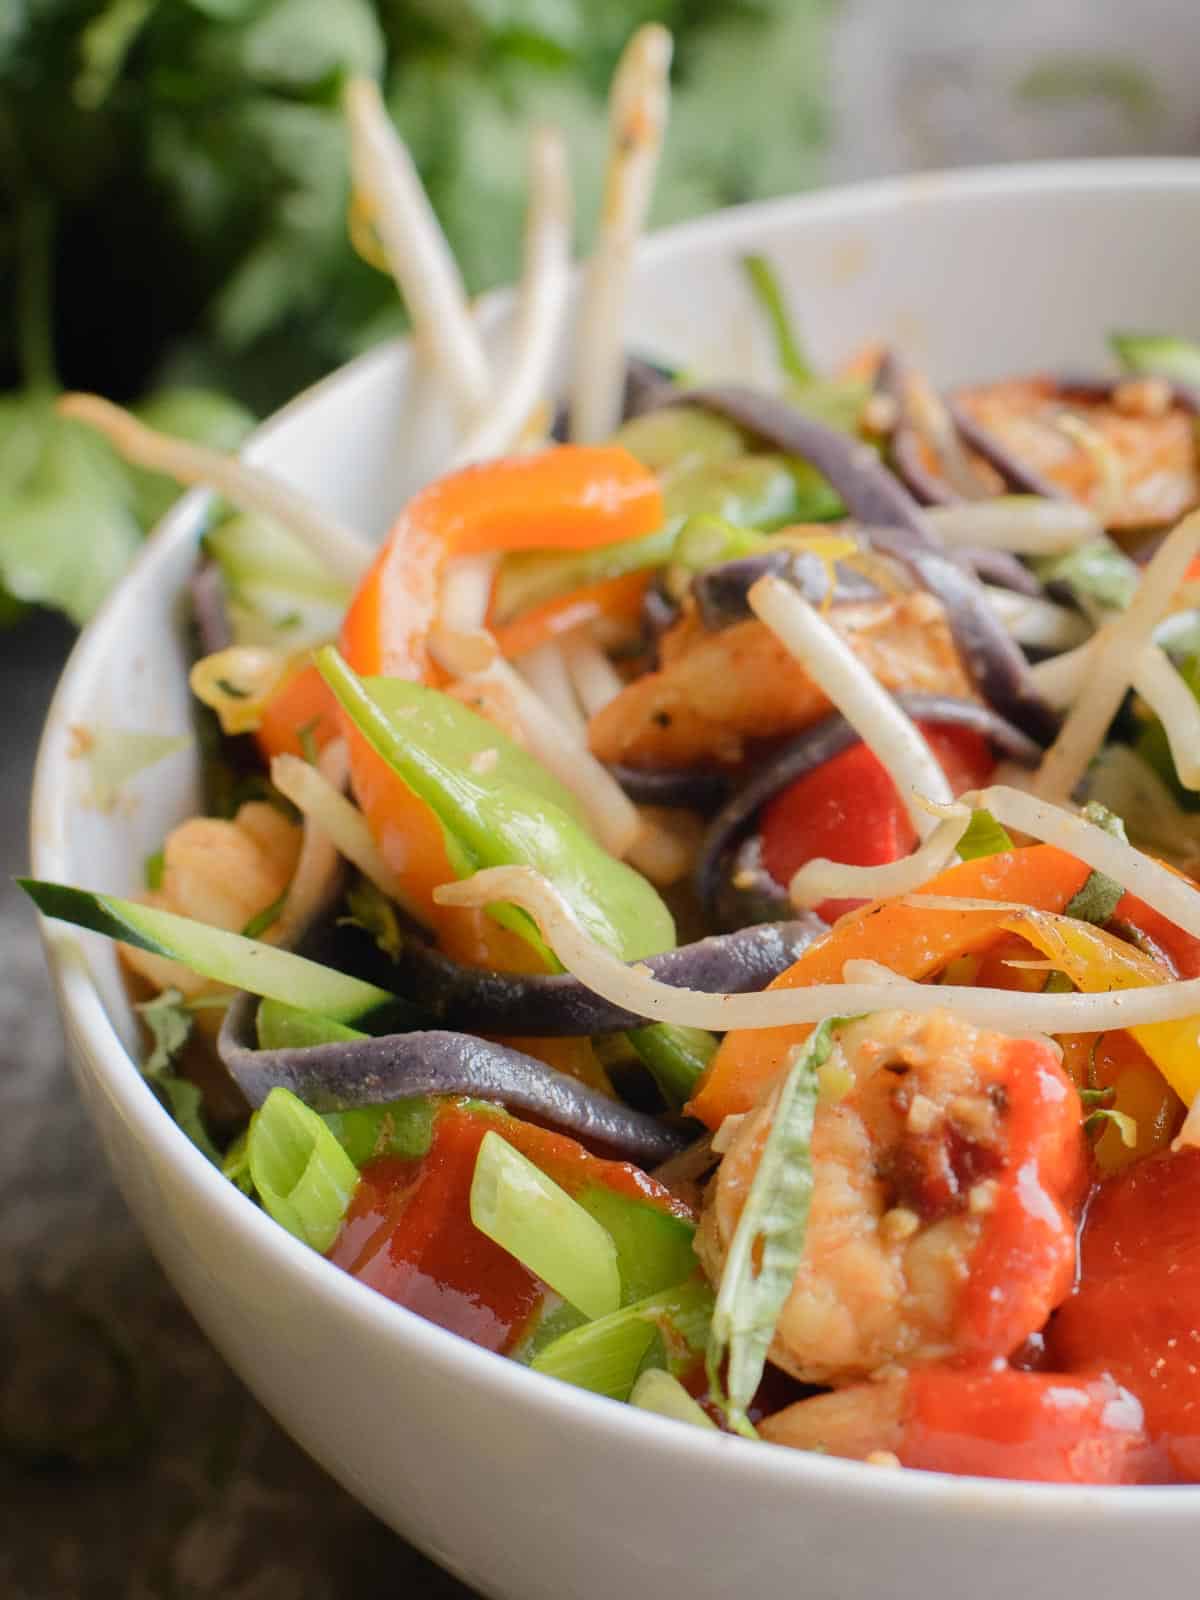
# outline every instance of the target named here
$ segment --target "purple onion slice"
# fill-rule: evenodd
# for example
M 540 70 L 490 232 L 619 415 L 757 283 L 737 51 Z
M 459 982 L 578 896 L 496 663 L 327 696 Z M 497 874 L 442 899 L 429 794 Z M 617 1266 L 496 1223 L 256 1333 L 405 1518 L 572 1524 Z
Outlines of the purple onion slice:
M 920 506 L 956 504 L 962 497 L 938 472 L 931 470 L 924 460 L 921 437 L 913 423 L 907 397 L 905 364 L 895 351 L 887 349 L 879 363 L 874 382 L 875 392 L 893 403 L 896 409 L 896 421 L 889 438 L 889 455 L 895 471 Z
M 709 813 L 727 797 L 730 785 L 728 774 L 697 768 L 641 768 L 620 763 L 609 763 L 608 770 L 629 797 L 637 804 L 689 809 Z
M 1009 489 L 1053 499 L 1066 499 L 1070 497 L 1055 482 L 1025 461 L 990 430 L 976 420 L 959 399 L 950 395 L 946 402 L 954 423 L 965 443 L 995 469 Z
M 736 385 L 716 385 L 671 392 L 672 403 L 700 405 L 723 416 L 786 453 L 807 460 L 835 489 L 851 515 L 860 522 L 905 528 L 925 546 L 937 547 L 920 508 L 908 489 L 889 471 L 872 448 L 857 437 L 842 433 L 812 418 L 781 397 Z
M 222 1060 L 252 1107 L 259 1107 L 273 1088 L 284 1087 L 318 1112 L 351 1109 L 416 1096 L 466 1095 L 488 1100 L 580 1139 L 592 1149 L 646 1166 L 661 1162 L 685 1147 L 695 1135 L 685 1127 L 630 1108 L 523 1053 L 464 1033 L 432 1030 L 294 1048 L 255 1050 L 249 1042 L 255 1008 L 251 996 L 241 996 L 228 1012 L 218 1041 Z
M 983 697 L 1003 716 L 1044 745 L 1052 742 L 1060 718 L 1037 690 L 1026 659 L 999 620 L 978 580 L 943 553 L 918 548 L 902 530 L 900 538 L 889 528 L 864 530 L 872 545 L 902 562 L 917 583 L 941 601 L 957 649 Z
M 406 940 L 381 977 L 388 987 L 401 996 L 417 997 L 431 1024 L 495 1034 L 549 1037 L 597 1036 L 641 1026 L 645 1019 L 598 996 L 569 974 L 515 974 L 468 967 L 415 940 Z M 807 917 L 799 916 L 791 920 L 751 927 L 709 937 L 647 959 L 645 964 L 660 982 L 707 992 L 751 993 L 761 989 L 794 962 L 818 932 Z
M 701 572 L 692 581 L 691 590 L 704 626 L 712 632 L 752 616 L 748 600 L 749 590 L 762 576 L 771 575 L 780 577 L 798 589 L 811 604 L 821 605 L 828 599 L 829 580 L 827 566 L 814 552 L 782 547 L 725 562 Z M 835 582 L 832 604 L 852 603 L 879 598 L 880 590 L 869 578 L 843 563 L 835 563 Z

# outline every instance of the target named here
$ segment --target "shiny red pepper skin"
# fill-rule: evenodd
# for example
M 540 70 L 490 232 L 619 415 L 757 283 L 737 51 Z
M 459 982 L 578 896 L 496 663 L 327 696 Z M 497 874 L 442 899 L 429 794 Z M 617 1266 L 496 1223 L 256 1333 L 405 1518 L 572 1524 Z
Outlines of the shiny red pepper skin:
M 1092 1201 L 1081 1239 L 1081 1276 L 1075 1292 L 1052 1320 L 1047 1335 L 1047 1359 L 1065 1371 L 1106 1371 L 1136 1395 L 1144 1407 L 1147 1431 L 1162 1451 L 1159 1476 L 1200 1483 L 1200 1150 L 1187 1149 L 1141 1161 L 1100 1185 Z
M 782 790 L 764 809 L 761 826 L 763 863 L 776 882 L 786 885 L 800 866 L 817 857 L 862 866 L 887 864 L 911 852 L 916 843 L 916 831 L 896 788 L 882 764 L 866 746 L 859 743 Z M 995 764 L 985 739 L 971 729 L 920 725 L 955 794 L 986 784 Z M 828 900 L 816 909 L 829 922 L 864 902 L 856 900 Z
M 908 1380 L 901 1439 L 897 1454 L 904 1466 L 956 1474 L 1070 1484 L 1119 1484 L 1139 1481 L 1144 1470 L 1146 1443 L 1139 1404 L 1108 1376 L 1086 1379 L 1004 1369 L 961 1373 L 937 1368 L 912 1373 Z

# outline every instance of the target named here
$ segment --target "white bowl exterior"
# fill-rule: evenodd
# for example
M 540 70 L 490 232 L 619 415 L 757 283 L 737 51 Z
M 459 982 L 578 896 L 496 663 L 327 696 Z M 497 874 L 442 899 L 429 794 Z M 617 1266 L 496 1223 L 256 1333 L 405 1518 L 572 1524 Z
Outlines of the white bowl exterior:
M 972 1597 L 1105 1595 L 1135 1582 L 1143 1600 L 1167 1600 L 1193 1581 L 1195 1490 L 1054 1490 L 884 1471 L 702 1434 L 545 1381 L 434 1328 L 346 1277 L 293 1241 L 212 1170 L 161 1110 L 126 1053 L 136 1033 L 110 945 L 52 924 L 43 928 L 74 1070 L 126 1197 L 173 1282 L 216 1346 L 300 1443 L 386 1521 L 480 1590 L 514 1600 L 605 1599 L 613 1592 L 766 1597 Z M 746 250 L 767 251 L 780 271 L 819 364 L 837 361 L 868 338 L 896 340 L 945 380 L 1042 367 L 1096 368 L 1110 327 L 1196 328 L 1200 321 L 1200 168 L 1191 163 L 1123 162 L 905 180 L 746 209 L 673 230 L 649 242 L 639 257 L 629 324 L 632 346 L 717 374 L 765 372 L 767 355 L 736 264 Z M 195 798 L 195 761 L 185 752 L 143 774 L 114 813 L 94 809 L 73 729 L 96 724 L 168 732 L 188 729 L 178 595 L 204 518 L 205 496 L 194 493 L 174 511 L 74 651 L 47 723 L 34 792 L 33 866 L 37 875 L 124 893 L 140 881 L 142 861 Z M 443 394 L 400 345 L 370 354 L 301 398 L 258 434 L 250 453 L 358 525 L 381 535 L 404 495 L 439 468 L 453 437 Z M 496 298 L 485 313 L 498 351 L 506 339 L 507 300 Z

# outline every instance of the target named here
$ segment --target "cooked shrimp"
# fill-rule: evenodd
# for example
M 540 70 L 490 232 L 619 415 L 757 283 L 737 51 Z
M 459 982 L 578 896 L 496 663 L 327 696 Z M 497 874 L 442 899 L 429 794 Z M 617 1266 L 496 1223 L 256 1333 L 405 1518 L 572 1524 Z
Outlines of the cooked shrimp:
M 828 699 L 770 629 L 757 620 L 738 623 L 713 634 L 686 616 L 661 642 L 662 668 L 630 683 L 590 720 L 590 747 L 602 761 L 678 767 L 710 760 L 733 765 L 742 760 L 746 741 L 794 733 L 831 711 Z M 920 591 L 888 599 L 836 606 L 828 619 L 885 688 L 973 697 L 972 685 L 955 649 L 939 601 Z
M 1194 417 L 1172 401 L 1169 388 L 1152 380 L 1130 381 L 1102 399 L 1061 387 L 1051 379 L 1035 377 L 1009 380 L 958 392 L 957 399 L 964 409 L 1012 452 L 1100 515 L 1111 528 L 1126 529 L 1172 524 L 1200 500 L 1200 490 Z M 1112 473 L 1105 471 L 1106 452 Z
M 1087 1181 L 1079 1099 L 1050 1042 L 983 1032 L 941 1011 L 922 1016 L 894 1011 L 846 1026 L 823 1077 L 846 1092 L 818 1107 L 812 1143 L 814 1186 L 804 1254 L 778 1323 L 769 1359 L 803 1381 L 843 1385 L 897 1366 L 1004 1358 L 1041 1326 L 1070 1291 L 1075 1263 L 1074 1209 Z M 739 1125 L 713 1185 L 696 1245 L 710 1277 L 716 1282 L 771 1123 L 778 1090 L 773 1087 Z
M 233 821 L 194 816 L 169 833 L 164 845 L 161 887 L 142 896 L 144 902 L 231 931 L 238 931 L 281 898 L 294 872 L 303 833 L 276 808 L 265 802 L 250 802 L 242 806 Z M 173 987 L 188 995 L 206 988 L 206 981 L 176 962 L 124 944 L 120 948 L 127 965 L 159 989 Z

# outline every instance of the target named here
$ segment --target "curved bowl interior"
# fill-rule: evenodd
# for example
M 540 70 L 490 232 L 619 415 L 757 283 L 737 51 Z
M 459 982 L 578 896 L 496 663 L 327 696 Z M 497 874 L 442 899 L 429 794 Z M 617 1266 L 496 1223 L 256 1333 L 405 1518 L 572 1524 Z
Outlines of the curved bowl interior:
M 1194 1496 L 1187 1490 L 1066 1490 L 888 1472 L 697 1433 L 537 1378 L 442 1332 L 358 1285 L 294 1242 L 213 1171 L 162 1112 L 128 1056 L 136 1033 L 110 945 L 50 924 L 43 929 L 74 1068 L 126 1196 L 181 1294 L 218 1347 L 296 1439 L 393 1526 L 485 1593 L 529 1599 L 608 1596 L 615 1586 L 715 1600 L 718 1595 L 905 1596 L 1043 1597 L 1114 1593 L 1128 1581 L 1153 1600 L 1192 1581 Z M 1130 161 L 901 180 L 730 212 L 651 239 L 637 257 L 629 325 L 632 347 L 711 374 L 767 374 L 770 358 L 737 264 L 747 250 L 765 251 L 775 261 L 817 363 L 834 363 L 869 338 L 897 341 L 944 381 L 1040 367 L 1097 367 L 1111 327 L 1200 327 L 1200 166 Z M 36 778 L 32 848 L 35 874 L 126 894 L 141 881 L 143 860 L 195 800 L 195 752 L 185 749 L 135 779 L 115 810 L 96 809 L 76 730 L 101 726 L 171 733 L 188 730 L 180 593 L 207 512 L 204 495 L 181 501 L 73 653 L 48 720 Z M 444 394 L 405 345 L 369 354 L 300 398 L 257 434 L 249 453 L 355 524 L 381 536 L 406 493 L 439 469 L 454 436 Z M 491 343 L 502 359 L 510 309 L 503 295 L 484 308 Z

